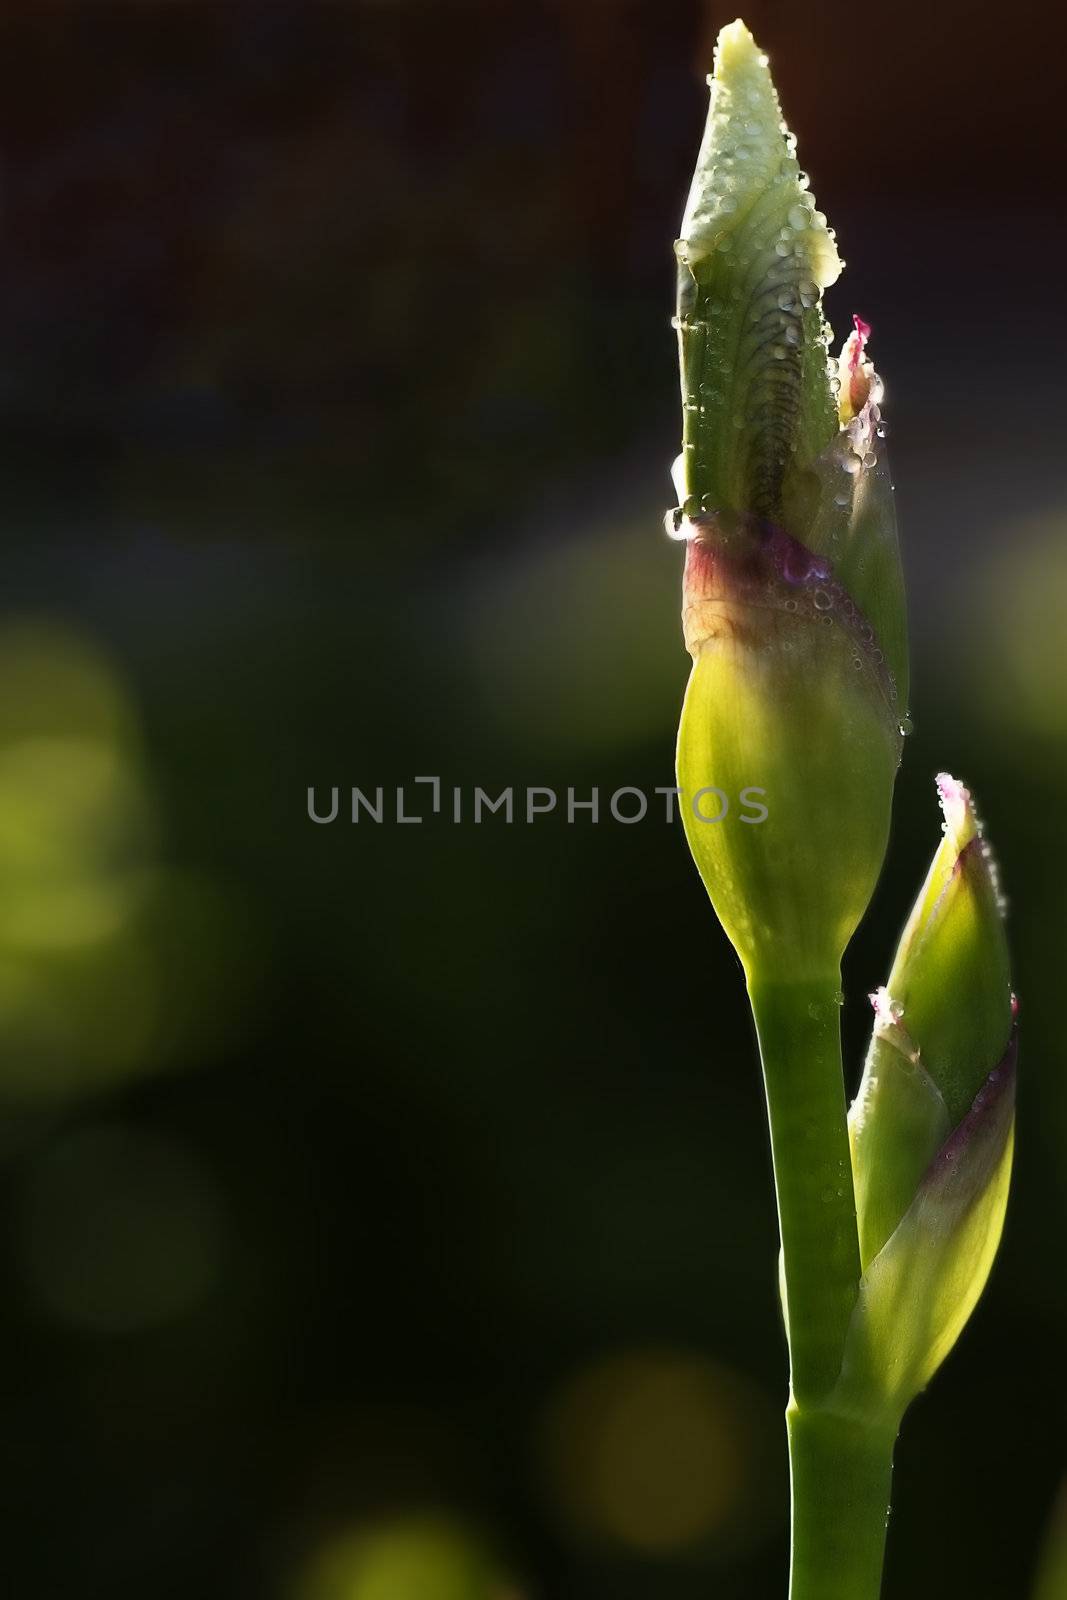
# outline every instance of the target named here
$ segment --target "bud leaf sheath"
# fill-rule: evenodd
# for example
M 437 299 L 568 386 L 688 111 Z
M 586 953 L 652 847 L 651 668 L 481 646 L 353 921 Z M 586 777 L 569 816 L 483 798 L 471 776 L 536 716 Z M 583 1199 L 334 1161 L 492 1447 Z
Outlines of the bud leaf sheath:
M 874 994 L 875 1025 L 861 1088 L 849 1116 L 864 1280 L 847 1348 L 843 1383 L 852 1403 L 884 1417 L 899 1417 L 912 1396 L 924 1387 L 956 1341 L 985 1285 L 1002 1232 L 1012 1160 L 1016 1046 L 1008 955 L 996 870 L 967 789 L 943 773 L 939 781 L 945 824 L 943 839 L 903 934 L 887 987 Z

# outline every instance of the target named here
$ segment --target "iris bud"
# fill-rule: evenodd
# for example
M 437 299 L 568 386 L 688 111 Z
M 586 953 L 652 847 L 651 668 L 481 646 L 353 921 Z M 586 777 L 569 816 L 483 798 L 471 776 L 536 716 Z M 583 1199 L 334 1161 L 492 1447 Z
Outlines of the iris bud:
M 833 973 L 873 891 L 887 843 L 891 799 L 903 732 L 907 666 L 903 589 L 881 411 L 882 385 L 865 353 L 869 330 L 858 319 L 839 363 L 830 359 L 820 296 L 842 269 L 834 239 L 800 171 L 767 66 L 744 24 L 735 21 L 719 37 L 707 126 L 676 250 L 679 266 L 678 316 L 683 404 L 683 450 L 673 470 L 679 501 L 668 529 L 687 543 L 683 596 L 684 633 L 693 664 L 679 731 L 678 777 L 687 836 L 715 909 L 749 974 L 769 966 L 784 980 Z M 708 792 L 756 792 L 767 817 L 757 824 L 742 810 L 721 817 Z
M 864 1405 L 895 1416 L 928 1381 L 957 1339 L 985 1285 L 1003 1227 L 1012 1157 L 1016 1052 L 1014 1005 L 997 872 L 967 789 L 944 773 L 938 780 L 945 820 L 944 836 L 903 934 L 887 987 L 874 993 L 875 1023 L 861 1088 L 849 1115 L 863 1279 L 846 1355 L 844 1386 Z

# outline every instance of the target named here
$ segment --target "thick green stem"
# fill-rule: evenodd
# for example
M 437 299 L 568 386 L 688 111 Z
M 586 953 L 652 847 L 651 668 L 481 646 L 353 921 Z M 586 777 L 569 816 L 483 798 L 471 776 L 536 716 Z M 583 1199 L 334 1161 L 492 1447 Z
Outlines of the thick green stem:
M 792 1476 L 793 1542 L 790 1600 L 878 1600 L 889 1502 L 893 1431 L 838 1414 L 832 1409 L 847 1331 L 857 1299 L 861 1272 L 840 1043 L 839 974 L 785 983 L 750 977 L 749 994 L 758 1035 L 766 1089 L 782 1245 L 782 1287 L 790 1350 L 791 1402 L 788 1417 Z
M 856 1301 L 861 1273 L 840 1044 L 839 974 L 833 972 L 824 979 L 778 983 L 750 977 L 749 994 L 757 1030 L 766 1088 L 782 1250 L 784 1304 L 790 1348 L 792 1394 L 798 1406 L 816 1405 L 832 1391 L 838 1379 L 846 1333 Z
M 879 1600 L 890 1498 L 894 1432 L 828 1412 L 791 1410 L 788 1415 L 793 1509 L 790 1600 Z

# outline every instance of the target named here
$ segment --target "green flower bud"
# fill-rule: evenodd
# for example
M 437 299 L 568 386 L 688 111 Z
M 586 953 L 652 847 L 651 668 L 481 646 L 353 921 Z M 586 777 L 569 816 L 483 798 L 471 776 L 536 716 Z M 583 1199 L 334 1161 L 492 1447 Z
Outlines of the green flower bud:
M 678 770 L 687 836 L 717 913 L 749 973 L 768 962 L 782 978 L 832 973 L 871 896 L 884 854 L 908 688 L 903 589 L 880 403 L 883 388 L 865 352 L 869 329 L 858 319 L 838 362 L 830 361 L 820 295 L 841 271 L 834 240 L 800 173 L 767 66 L 743 23 L 734 22 L 719 37 L 707 127 L 677 247 L 684 448 L 673 473 L 680 502 L 668 530 L 688 543 L 683 602 L 685 637 L 694 662 L 679 732 Z M 758 826 L 742 809 L 727 815 L 705 796 L 713 789 L 727 796 L 753 790 L 768 814 Z
M 854 1402 L 895 1417 L 932 1376 L 959 1336 L 984 1287 L 1002 1231 L 1011 1168 L 1015 1073 L 1014 1005 L 997 873 L 967 789 L 944 773 L 938 781 L 945 821 L 943 839 L 901 939 L 888 986 L 874 993 L 875 1026 L 861 1086 L 849 1118 L 863 1272 L 860 1301 L 849 1338 L 844 1383 Z

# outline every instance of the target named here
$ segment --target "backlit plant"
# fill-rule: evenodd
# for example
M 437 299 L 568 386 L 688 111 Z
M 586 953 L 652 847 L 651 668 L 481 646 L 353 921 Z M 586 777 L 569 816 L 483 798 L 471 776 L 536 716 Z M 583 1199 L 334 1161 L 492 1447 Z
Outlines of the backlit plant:
M 894 1445 L 904 1411 L 950 1351 L 984 1287 L 1002 1229 L 1011 1166 L 1015 1062 L 1014 1006 L 996 873 L 967 789 L 942 773 L 943 837 L 905 930 L 886 986 L 874 992 L 874 1029 L 858 1096 L 847 1111 L 840 1045 L 840 959 L 867 907 L 886 852 L 894 781 L 905 734 L 908 672 L 903 584 L 881 409 L 882 385 L 867 352 L 870 330 L 859 317 L 834 360 L 821 297 L 842 271 L 835 241 L 797 163 L 765 58 L 740 20 L 719 35 L 708 120 L 676 250 L 684 434 L 668 531 L 686 543 L 682 625 L 693 663 L 678 735 L 678 781 L 689 844 L 715 910 L 744 967 L 764 1071 L 781 1236 L 781 1293 L 790 1353 L 789 1435 L 793 1498 L 791 1600 L 875 1600 L 880 1590 Z M 699 803 L 709 789 L 763 791 L 766 820 L 718 820 Z

